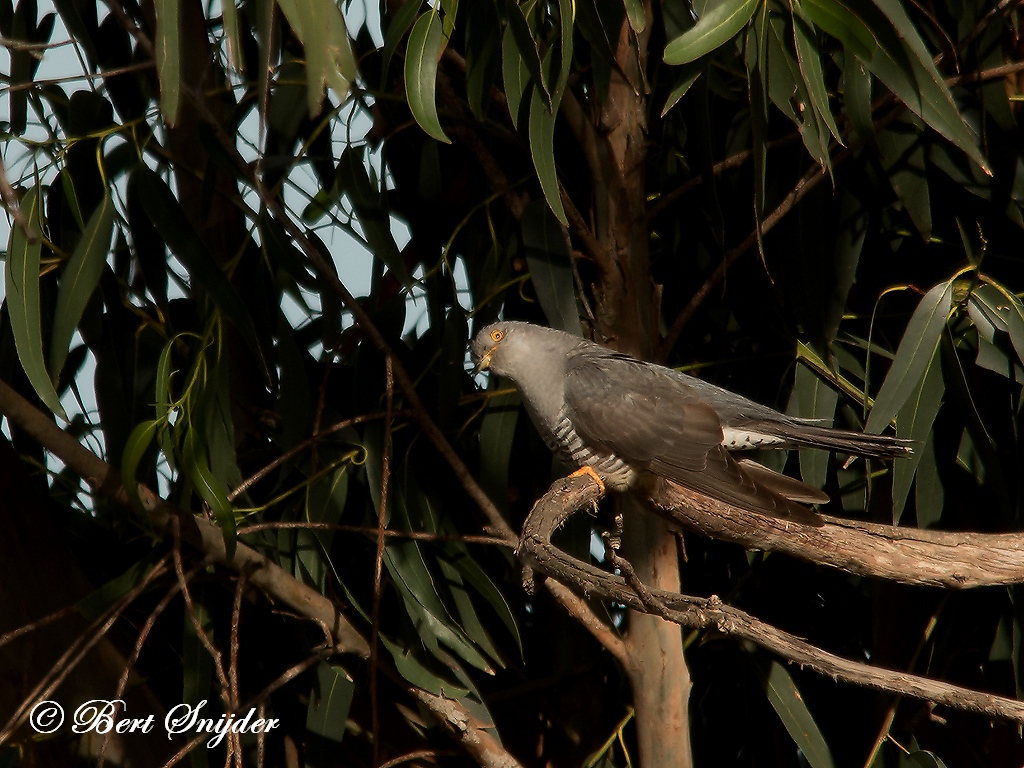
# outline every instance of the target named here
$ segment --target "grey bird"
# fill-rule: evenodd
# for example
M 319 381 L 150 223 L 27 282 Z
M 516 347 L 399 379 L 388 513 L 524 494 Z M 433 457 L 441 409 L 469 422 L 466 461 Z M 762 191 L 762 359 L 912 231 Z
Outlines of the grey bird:
M 808 525 L 821 526 L 824 521 L 806 505 L 825 503 L 830 499 L 825 492 L 734 454 L 745 449 L 808 447 L 829 449 L 860 456 L 894 457 L 911 453 L 911 441 L 825 427 L 811 420 L 789 416 L 729 391 L 661 365 L 644 362 L 573 335 L 524 322 L 504 321 L 482 328 L 471 344 L 471 355 L 479 371 L 487 369 L 512 381 L 521 393 L 523 404 L 547 446 L 568 464 L 593 473 L 611 490 L 625 491 L 647 475 L 661 476 L 683 487 L 740 508 Z

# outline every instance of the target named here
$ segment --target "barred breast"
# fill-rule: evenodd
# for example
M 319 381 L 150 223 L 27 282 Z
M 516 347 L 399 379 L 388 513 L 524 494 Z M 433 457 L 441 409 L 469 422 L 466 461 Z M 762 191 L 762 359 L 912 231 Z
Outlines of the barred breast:
M 633 482 L 636 473 L 628 464 L 613 454 L 599 452 L 586 446 L 563 410 L 551 435 L 547 436 L 548 447 L 567 463 L 573 466 L 581 467 L 589 465 L 595 470 L 609 488 L 618 491 L 623 491 Z

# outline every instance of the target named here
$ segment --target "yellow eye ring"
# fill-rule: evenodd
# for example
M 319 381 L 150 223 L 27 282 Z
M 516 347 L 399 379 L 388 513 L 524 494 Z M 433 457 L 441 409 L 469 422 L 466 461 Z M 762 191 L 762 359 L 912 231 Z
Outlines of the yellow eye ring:
M 496 329 L 490 332 L 490 337 L 493 342 L 500 342 L 503 338 L 505 334 L 502 330 Z

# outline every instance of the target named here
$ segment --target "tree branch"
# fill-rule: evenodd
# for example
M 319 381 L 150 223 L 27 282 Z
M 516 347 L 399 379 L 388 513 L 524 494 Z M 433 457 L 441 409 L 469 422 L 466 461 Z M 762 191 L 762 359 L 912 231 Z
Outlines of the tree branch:
M 233 558 L 227 559 L 222 531 L 215 524 L 203 517 L 187 514 L 155 495 L 146 486 L 139 484 L 138 488 L 150 525 L 162 535 L 171 535 L 176 522 L 180 527 L 182 541 L 201 551 L 209 561 L 222 564 L 247 575 L 251 582 L 270 596 L 302 616 L 315 621 L 330 630 L 334 641 L 332 653 L 351 653 L 365 660 L 369 655 L 369 643 L 328 598 L 300 582 L 256 550 L 241 542 L 237 544 Z M 97 492 L 125 507 L 132 507 L 118 472 L 61 429 L 47 416 L 23 398 L 4 381 L 0 380 L 0 410 L 14 427 L 24 432 L 76 473 Z M 465 750 L 484 768 L 517 768 L 519 764 L 481 724 L 458 702 L 428 693 L 404 681 L 408 692 L 426 706 L 438 722 L 447 728 Z
M 827 524 L 818 529 L 751 513 L 663 481 L 648 498 L 652 507 L 675 523 L 714 538 L 738 543 L 747 548 L 782 552 L 813 563 L 834 567 L 850 573 L 911 585 L 934 586 L 956 589 L 1024 583 L 1024 533 L 993 534 L 923 530 L 824 516 Z
M 789 660 L 838 680 L 877 690 L 896 693 L 980 714 L 1024 723 L 1024 702 L 1011 699 L 904 672 L 874 667 L 835 655 L 723 603 L 717 596 L 701 598 L 649 588 L 646 598 L 657 605 L 659 615 L 680 625 L 701 629 L 714 629 L 724 634 L 748 640 Z M 585 593 L 621 603 L 639 611 L 652 610 L 623 577 L 610 574 L 573 558 L 551 545 L 551 536 L 574 512 L 600 499 L 600 489 L 589 476 L 579 475 L 557 482 L 537 504 L 525 524 L 519 551 L 524 562 L 546 574 Z M 728 508 L 730 516 L 740 510 L 715 502 L 721 515 Z M 793 525 L 789 535 L 802 534 L 804 527 Z M 893 534 L 893 541 L 901 541 L 901 536 Z

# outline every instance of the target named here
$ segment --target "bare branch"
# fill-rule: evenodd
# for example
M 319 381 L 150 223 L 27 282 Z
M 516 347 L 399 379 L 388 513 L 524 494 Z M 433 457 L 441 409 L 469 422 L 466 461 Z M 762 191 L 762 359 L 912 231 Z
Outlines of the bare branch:
M 878 690 L 891 692 L 990 716 L 1024 723 L 1024 702 L 968 689 L 948 683 L 899 671 L 873 667 L 835 655 L 725 604 L 716 596 L 701 598 L 649 588 L 648 599 L 657 602 L 660 616 L 684 626 L 716 630 L 725 634 L 749 640 L 791 661 L 838 680 Z M 569 556 L 551 544 L 551 535 L 577 510 L 601 497 L 597 483 L 581 474 L 556 483 L 538 503 L 526 522 L 519 554 L 529 565 L 579 590 L 624 604 L 638 611 L 648 611 L 643 600 L 623 577 L 612 575 Z M 695 505 L 715 510 L 722 518 L 741 512 L 735 508 L 687 493 L 686 498 Z M 903 546 L 903 530 L 891 529 L 890 536 L 895 547 Z M 805 527 L 793 525 L 788 535 L 799 537 L 805 533 Z M 923 543 L 911 537 L 913 551 Z M 756 514 L 743 513 L 747 521 Z M 962 534 L 972 538 L 978 534 Z
M 993 534 L 948 532 L 899 527 L 826 516 L 825 527 L 813 528 L 747 512 L 667 483 L 657 489 L 650 499 L 652 505 L 663 515 L 680 525 L 712 537 L 740 544 L 747 548 L 783 552 L 798 558 L 864 576 L 884 579 L 910 585 L 937 586 L 956 589 L 1024 583 L 1024 533 Z
M 365 659 L 369 656 L 369 643 L 328 598 L 303 584 L 254 549 L 239 541 L 234 556 L 229 562 L 220 529 L 206 518 L 186 514 L 157 496 L 140 483 L 139 494 L 154 531 L 167 534 L 172 531 L 171 519 L 176 519 L 180 527 L 182 540 L 201 551 L 210 562 L 220 563 L 247 574 L 250 582 L 300 615 L 312 619 L 330 630 L 334 645 L 324 652 L 323 658 L 340 653 L 351 653 Z M 5 382 L 0 379 L 0 410 L 14 427 L 24 432 L 76 473 L 95 490 L 125 507 L 131 506 L 118 472 L 61 429 L 47 416 L 27 402 Z M 438 722 L 447 728 L 465 750 L 485 768 L 517 768 L 520 764 L 503 749 L 497 739 L 458 702 L 428 693 L 402 680 L 409 693 L 424 703 Z M 466 727 L 456 727 L 461 721 Z M 190 746 L 180 754 L 186 754 Z

